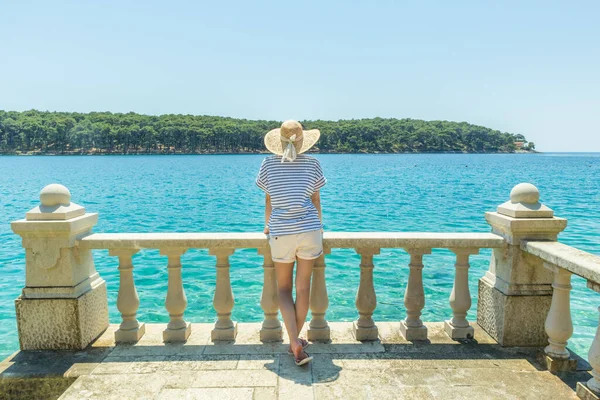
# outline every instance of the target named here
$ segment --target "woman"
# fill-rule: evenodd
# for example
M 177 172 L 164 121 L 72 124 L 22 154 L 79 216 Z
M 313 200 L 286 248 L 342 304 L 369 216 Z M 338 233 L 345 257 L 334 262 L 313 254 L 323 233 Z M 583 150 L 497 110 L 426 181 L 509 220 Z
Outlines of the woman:
M 320 134 L 318 130 L 303 131 L 302 125 L 295 121 L 285 121 L 280 128 L 268 132 L 265 137 L 265 147 L 276 155 L 267 157 L 262 163 L 256 182 L 259 187 L 266 192 L 264 233 L 268 235 L 275 268 L 279 294 L 280 309 L 290 339 L 290 351 L 294 356 L 297 366 L 306 364 L 313 359 L 303 350 L 309 343 L 299 336 L 308 314 L 311 277 L 315 259 L 323 254 L 321 210 L 319 190 L 327 183 L 317 159 L 302 154 L 313 146 L 319 138 Z M 292 296 L 294 262 L 297 262 L 296 277 L 296 300 Z

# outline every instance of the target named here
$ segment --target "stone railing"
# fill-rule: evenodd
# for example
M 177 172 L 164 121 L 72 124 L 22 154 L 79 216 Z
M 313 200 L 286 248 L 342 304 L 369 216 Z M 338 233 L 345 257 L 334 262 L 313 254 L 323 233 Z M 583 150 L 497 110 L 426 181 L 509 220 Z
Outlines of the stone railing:
M 359 285 L 356 300 L 358 319 L 353 323 L 356 340 L 377 340 L 378 330 L 372 316 L 377 304 L 373 278 L 374 258 L 382 248 L 402 248 L 410 254 L 409 273 L 405 294 L 406 318 L 398 324 L 399 332 L 408 340 L 427 339 L 427 330 L 420 318 L 425 301 L 422 273 L 424 256 L 434 248 L 450 249 L 456 256 L 454 284 L 450 296 L 452 318 L 445 322 L 446 334 L 455 339 L 473 337 L 473 330 L 466 317 L 472 303 L 468 285 L 469 256 L 484 248 L 493 248 L 489 269 L 479 281 L 477 323 L 502 346 L 545 346 L 550 370 L 571 369 L 574 363 L 567 359 L 566 342 L 572 332 L 569 308 L 569 277 L 573 273 L 587 279 L 591 288 L 598 291 L 598 258 L 556 242 L 558 234 L 566 228 L 567 220 L 553 216 L 553 211 L 539 202 L 539 191 L 531 184 L 519 184 L 511 191 L 510 200 L 484 216 L 492 229 L 492 233 L 395 233 L 373 232 L 345 233 L 327 232 L 324 237 L 325 254 L 335 248 L 352 248 L 361 256 Z M 122 316 L 120 328 L 115 334 L 117 342 L 136 342 L 144 334 L 145 326 L 136 319 L 139 301 L 135 286 L 132 256 L 142 249 L 157 249 L 167 258 L 168 282 L 165 306 L 171 320 L 162 336 L 166 342 L 185 341 L 191 333 L 191 324 L 183 318 L 187 304 L 181 276 L 181 256 L 190 248 L 207 249 L 216 259 L 217 278 L 213 304 L 218 317 L 211 335 L 214 341 L 236 339 L 236 323 L 230 318 L 234 303 L 229 273 L 229 257 L 239 248 L 255 248 L 264 258 L 264 285 L 260 303 L 265 315 L 261 331 L 262 341 L 280 341 L 283 335 L 278 317 L 278 297 L 273 265 L 265 235 L 257 233 L 146 233 L 97 234 L 90 232 L 98 219 L 97 215 L 70 201 L 70 193 L 64 186 L 53 184 L 44 188 L 40 194 L 41 205 L 28 212 L 25 219 L 13 222 L 12 229 L 23 238 L 23 246 L 26 250 L 26 286 L 15 303 L 20 342 L 22 350 L 43 349 L 82 349 L 108 328 L 106 285 L 94 268 L 92 249 L 108 249 L 110 255 L 118 258 L 120 278 L 117 306 Z M 309 340 L 328 341 L 330 336 L 326 315 L 328 303 L 325 274 L 326 264 L 324 255 L 316 261 L 310 296 L 311 319 L 308 330 Z M 599 392 L 600 342 L 597 334 L 589 354 L 590 363 L 594 368 L 594 378 L 578 389 Z
M 571 276 L 576 275 L 586 280 L 588 288 L 600 293 L 600 256 L 593 255 L 564 244 L 557 242 L 531 241 L 521 241 L 521 249 L 529 254 L 542 260 L 544 267 L 552 272 L 554 276 L 554 280 L 552 284 L 553 292 L 551 306 L 545 322 L 545 328 L 548 338 L 548 344 L 545 348 L 549 369 L 553 371 L 566 371 L 575 369 L 577 362 L 567 349 L 567 342 L 573 333 L 573 325 L 571 317 L 570 306 Z M 587 382 L 587 389 L 596 393 L 600 393 L 600 325 L 588 353 L 588 360 L 593 369 L 591 379 Z M 585 392 L 586 388 L 582 383 L 578 383 L 577 391 L 581 398 Z
M 79 248 L 85 251 L 92 249 L 108 249 L 110 255 L 118 256 L 121 280 L 117 305 L 123 320 L 121 327 L 116 333 L 116 341 L 127 341 L 138 340 L 143 333 L 143 324 L 139 324 L 135 318 L 139 303 L 132 274 L 132 255 L 145 248 L 157 249 L 168 258 L 168 284 L 166 308 L 170 316 L 170 323 L 164 334 L 165 341 L 186 340 L 190 332 L 190 325 L 182 318 L 186 305 L 186 297 L 182 286 L 180 257 L 188 249 L 209 249 L 209 254 L 216 257 L 216 286 L 213 304 L 218 317 L 212 332 L 212 340 L 234 340 L 237 326 L 230 318 L 234 303 L 229 274 L 229 258 L 237 248 L 255 248 L 264 258 L 264 283 L 261 303 L 265 316 L 261 333 L 261 340 L 281 340 L 281 326 L 277 318 L 278 306 L 273 264 L 265 235 L 257 233 L 167 233 L 163 234 L 147 233 L 127 234 L 92 234 L 78 240 Z M 379 331 L 372 318 L 376 305 L 376 295 L 373 283 L 374 256 L 378 254 L 381 248 L 403 248 L 411 255 L 410 270 L 405 299 L 408 318 L 401 322 L 400 329 L 408 340 L 427 339 L 427 330 L 420 319 L 421 311 L 424 306 L 424 290 L 421 275 L 423 255 L 431 253 L 432 248 L 448 248 L 456 254 L 456 270 L 455 281 L 449 301 L 454 315 L 446 324 L 447 333 L 454 338 L 467 338 L 473 336 L 473 329 L 466 320 L 466 314 L 472 303 L 468 285 L 469 254 L 478 254 L 480 248 L 502 247 L 505 243 L 501 236 L 490 233 L 341 233 L 329 232 L 324 234 L 324 248 L 326 255 L 333 248 L 352 248 L 361 256 L 359 285 L 356 300 L 359 317 L 353 326 L 357 340 L 377 340 Z M 329 340 L 329 328 L 325 316 L 329 304 L 325 281 L 325 259 L 322 255 L 317 261 L 314 269 L 310 303 L 312 317 L 308 332 L 310 340 Z

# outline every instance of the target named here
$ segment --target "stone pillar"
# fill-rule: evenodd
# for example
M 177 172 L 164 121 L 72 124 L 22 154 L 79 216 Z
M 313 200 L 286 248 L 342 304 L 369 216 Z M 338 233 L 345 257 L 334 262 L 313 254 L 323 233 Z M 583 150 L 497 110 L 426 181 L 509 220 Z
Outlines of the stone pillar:
M 547 367 L 551 372 L 576 370 L 578 360 L 570 358 L 570 353 L 567 349 L 568 339 L 573 335 L 573 327 L 570 308 L 571 273 L 554 265 L 548 263 L 544 263 L 544 267 L 554 272 L 553 293 L 550 309 L 545 322 L 545 328 L 548 338 L 548 345 L 545 349 Z
M 71 195 L 67 188 L 58 184 L 51 184 L 42 189 L 40 196 L 41 204 L 27 213 L 25 219 L 12 222 L 11 226 L 13 231 L 22 237 L 22 244 L 25 249 L 26 267 L 25 287 L 20 295 L 15 301 L 18 330 L 21 350 L 82 349 L 103 333 L 109 324 L 106 288 L 105 282 L 96 271 L 90 250 L 81 250 L 77 245 L 77 240 L 90 233 L 98 218 L 97 213 L 86 213 L 84 208 L 70 201 Z
M 406 249 L 410 256 L 409 271 L 409 276 L 404 298 L 404 304 L 406 308 L 407 316 L 404 320 L 400 321 L 400 332 L 405 339 L 409 341 L 422 340 L 427 340 L 427 328 L 422 322 L 420 318 L 422 309 L 424 308 L 425 302 L 424 290 L 422 277 L 423 263 L 423 256 L 426 254 L 431 254 L 431 249 Z
M 596 399 L 600 398 L 600 322 L 588 353 L 588 358 L 589 364 L 593 367 L 591 372 L 592 378 L 588 380 L 586 384 L 579 382 L 577 384 L 577 393 L 580 398 L 585 399 Z M 600 311 L 600 306 L 597 310 Z
M 217 260 L 216 267 L 216 286 L 213 301 L 213 305 L 217 315 L 217 320 L 214 328 L 211 332 L 211 341 L 231 341 L 235 340 L 237 333 L 237 323 L 231 319 L 231 313 L 234 306 L 234 298 L 230 281 L 230 268 L 229 257 L 234 253 L 234 249 L 225 248 L 209 249 L 209 254 L 216 256 Z
M 510 194 L 510 200 L 497 208 L 497 212 L 486 212 L 486 219 L 492 228 L 492 232 L 504 237 L 507 243 L 504 247 L 493 250 L 489 270 L 479 282 L 479 295 L 477 321 L 482 328 L 503 346 L 547 346 L 547 336 L 544 328 L 546 317 L 551 306 L 553 273 L 543 267 L 543 261 L 522 251 L 519 244 L 523 240 L 537 240 L 556 241 L 559 233 L 564 230 L 567 224 L 567 219 L 554 217 L 553 211 L 539 202 L 539 190 L 529 183 L 521 183 L 513 188 Z
M 308 336 L 308 340 L 315 342 L 328 342 L 331 340 L 330 329 L 325 316 L 329 303 L 326 285 L 325 272 L 326 265 L 324 256 L 330 253 L 330 248 L 324 248 L 324 253 L 316 261 L 313 270 L 310 294 L 310 308 L 312 317 L 307 332 Z
M 182 271 L 181 256 L 188 250 L 184 248 L 165 248 L 160 250 L 160 254 L 168 256 L 168 285 L 165 306 L 169 314 L 170 320 L 166 328 L 163 332 L 163 342 L 185 342 L 191 333 L 191 323 L 184 320 L 184 313 L 187 307 L 187 299 L 184 289 L 182 279 Z
M 592 378 L 585 382 L 578 382 L 576 386 L 576 392 L 579 398 L 584 399 L 596 400 L 600 399 L 600 322 L 599 322 L 595 335 L 588 353 L 588 361 L 593 370 L 591 372 Z M 600 283 L 588 280 L 587 287 L 600 294 Z M 598 310 L 600 313 L 600 306 Z
M 133 343 L 139 341 L 141 337 L 145 334 L 145 324 L 138 321 L 136 317 L 140 302 L 133 276 L 133 269 L 132 256 L 138 252 L 138 249 L 132 249 L 124 248 L 122 249 L 109 249 L 109 255 L 118 257 L 119 261 L 119 271 L 120 275 L 119 290 L 117 300 L 117 307 L 120 312 L 122 317 L 122 321 L 119 328 L 115 333 L 115 342 L 120 343 Z
M 445 321 L 444 329 L 450 338 L 455 339 L 472 339 L 474 336 L 474 328 L 471 326 L 466 318 L 472 303 L 468 282 L 468 271 L 470 267 L 469 260 L 470 255 L 479 253 L 479 249 L 475 248 L 454 248 L 450 250 L 456 254 L 455 273 L 454 283 L 449 301 L 453 312 L 453 316 L 451 320 Z
M 355 303 L 359 314 L 358 320 L 353 322 L 353 333 L 356 339 L 360 341 L 371 341 L 378 340 L 378 329 L 373 320 L 372 316 L 377 304 L 376 294 L 373 282 L 373 271 L 374 267 L 373 260 L 373 256 L 380 253 L 380 248 L 357 248 L 356 251 L 361 257 L 360 270 L 360 281 Z
M 263 342 L 282 342 L 282 327 L 278 318 L 279 304 L 279 299 L 274 264 L 272 260 L 270 247 L 258 249 L 258 253 L 264 256 L 264 261 L 263 265 L 264 273 L 264 280 L 262 294 L 260 303 L 264 313 L 264 318 L 260 332 L 260 340 Z

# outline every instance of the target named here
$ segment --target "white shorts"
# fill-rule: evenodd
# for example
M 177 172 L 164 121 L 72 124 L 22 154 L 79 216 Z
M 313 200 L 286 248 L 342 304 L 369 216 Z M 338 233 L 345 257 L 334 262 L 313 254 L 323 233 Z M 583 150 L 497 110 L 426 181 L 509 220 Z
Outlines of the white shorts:
M 290 263 L 295 262 L 297 258 L 305 260 L 310 260 L 315 259 L 323 254 L 322 233 L 320 229 L 312 231 L 296 234 L 276 236 L 270 236 L 269 241 L 273 261 L 280 263 Z

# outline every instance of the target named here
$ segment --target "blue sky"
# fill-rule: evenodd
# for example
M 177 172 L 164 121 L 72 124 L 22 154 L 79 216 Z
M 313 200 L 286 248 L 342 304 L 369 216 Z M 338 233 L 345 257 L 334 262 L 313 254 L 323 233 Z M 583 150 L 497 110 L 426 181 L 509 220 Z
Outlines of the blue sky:
M 5 1 L 0 2 L 0 110 L 114 111 L 151 114 L 182 113 L 229 116 L 253 119 L 332 119 L 386 117 L 466 121 L 509 132 L 522 133 L 542 151 L 600 151 L 600 1 L 555 2 L 551 1 L 412 1 L 272 1 L 188 1 Z

